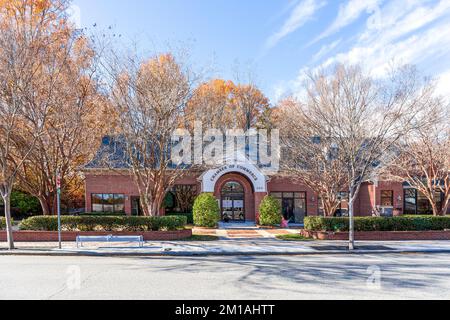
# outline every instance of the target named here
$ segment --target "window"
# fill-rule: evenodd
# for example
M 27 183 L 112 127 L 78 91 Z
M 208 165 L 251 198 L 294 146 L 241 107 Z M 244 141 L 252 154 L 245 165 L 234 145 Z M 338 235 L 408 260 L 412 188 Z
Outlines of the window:
M 121 194 L 92 194 L 92 212 L 115 213 L 125 213 L 125 195 Z
M 433 214 L 433 210 L 431 205 L 428 199 L 420 192 L 411 188 L 407 188 L 409 189 L 404 189 L 404 211 L 406 215 L 429 215 Z M 435 195 L 437 209 L 442 209 L 442 193 L 437 191 Z
M 340 202 L 340 203 L 335 215 L 339 217 L 346 216 L 348 216 L 349 202 L 349 193 L 347 192 L 339 192 L 338 195 L 338 199 Z
M 393 199 L 394 197 L 393 191 L 389 190 L 385 190 L 381 191 L 381 206 L 384 207 L 393 207 L 394 203 Z
M 283 217 L 290 222 L 295 223 L 303 223 L 303 218 L 307 215 L 306 196 L 306 192 L 274 192 L 270 195 L 276 199 L 281 203 Z
M 414 189 L 405 189 L 404 192 L 404 213 L 407 215 L 412 215 L 416 214 L 417 204 L 416 194 L 416 190 Z

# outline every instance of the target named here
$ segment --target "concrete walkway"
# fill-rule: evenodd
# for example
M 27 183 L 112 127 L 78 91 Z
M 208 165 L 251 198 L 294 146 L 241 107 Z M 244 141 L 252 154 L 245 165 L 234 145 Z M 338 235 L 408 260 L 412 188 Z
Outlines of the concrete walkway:
M 189 256 L 240 255 L 307 255 L 330 254 L 349 254 L 346 242 L 342 241 L 316 241 L 294 242 L 278 240 L 273 238 L 260 238 L 258 239 L 233 239 L 214 241 L 153 241 L 145 243 L 144 248 L 138 248 L 136 244 L 126 243 L 107 244 L 103 243 L 90 243 L 88 247 L 79 248 L 73 243 L 64 243 L 62 250 L 57 249 L 57 243 L 17 243 L 17 250 L 11 251 L 6 250 L 5 243 L 0 244 L 0 255 L 36 255 L 99 256 Z M 450 241 L 410 242 L 364 242 L 357 242 L 357 249 L 354 254 L 381 253 L 450 253 Z
M 217 229 L 209 229 L 193 228 L 193 234 L 199 235 L 203 235 L 216 236 L 223 240 L 232 239 L 253 239 L 270 238 L 274 238 L 278 235 L 295 234 L 299 233 L 299 229 L 263 229 L 255 227 L 239 228 L 225 227 Z

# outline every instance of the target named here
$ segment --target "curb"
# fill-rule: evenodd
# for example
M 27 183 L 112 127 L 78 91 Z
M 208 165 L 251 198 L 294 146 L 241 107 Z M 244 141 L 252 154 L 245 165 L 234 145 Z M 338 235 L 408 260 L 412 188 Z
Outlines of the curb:
M 12 251 L 0 250 L 0 256 L 46 256 L 69 257 L 153 257 L 197 257 L 220 256 L 298 256 L 321 255 L 352 255 L 375 254 L 425 254 L 423 253 L 435 254 L 450 253 L 450 249 L 437 249 L 415 250 L 394 250 L 357 250 L 352 252 L 340 250 L 300 252 L 164 252 L 158 253 L 154 252 L 150 253 L 124 252 L 94 252 L 90 251 L 80 252 L 69 252 L 22 250 Z

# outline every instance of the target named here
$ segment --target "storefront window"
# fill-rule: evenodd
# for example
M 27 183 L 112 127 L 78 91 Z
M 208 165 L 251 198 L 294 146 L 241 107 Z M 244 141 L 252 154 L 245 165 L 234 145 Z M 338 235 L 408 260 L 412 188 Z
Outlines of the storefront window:
M 426 196 L 414 189 L 410 188 L 404 190 L 404 211 L 406 215 L 433 215 L 433 210 L 429 200 Z M 437 209 L 441 209 L 442 205 L 442 195 L 440 192 L 436 192 L 435 195 Z
M 404 213 L 407 215 L 412 215 L 416 214 L 417 203 L 416 198 L 416 190 L 414 189 L 405 189 L 404 192 Z
M 275 198 L 280 202 L 282 209 L 282 213 L 283 217 L 291 223 L 303 223 L 304 218 L 307 214 L 306 197 L 306 192 L 275 192 L 270 195 Z
M 92 211 L 102 213 L 100 212 L 107 213 L 125 213 L 125 195 L 121 194 L 92 194 Z

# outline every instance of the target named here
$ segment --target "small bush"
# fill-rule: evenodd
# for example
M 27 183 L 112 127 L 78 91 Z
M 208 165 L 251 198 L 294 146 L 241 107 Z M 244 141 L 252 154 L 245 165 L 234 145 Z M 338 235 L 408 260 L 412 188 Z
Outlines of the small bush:
M 6 218 L 2 217 L 0 217 L 0 230 L 5 230 L 6 228 Z
M 103 217 L 97 216 L 62 216 L 61 219 L 62 230 L 65 231 L 117 231 L 140 232 L 151 231 L 173 231 L 183 229 L 187 223 L 187 219 L 183 216 L 145 217 L 133 217 L 125 216 L 121 217 L 107 216 Z M 47 231 L 57 231 L 58 225 L 57 216 L 39 216 L 37 217 L 32 217 L 22 221 L 20 225 L 20 230 Z
M 259 208 L 260 216 L 260 225 L 265 226 L 271 226 L 276 225 L 281 223 L 281 206 L 278 200 L 271 196 L 266 196 L 262 201 Z
M 401 216 L 399 217 L 355 217 L 354 219 L 355 231 L 436 231 L 450 229 L 450 216 L 441 217 L 427 216 Z M 305 229 L 311 231 L 320 231 L 345 232 L 349 230 L 349 218 L 335 218 L 313 217 L 305 217 Z
M 202 193 L 195 199 L 193 209 L 193 219 L 195 226 L 204 227 L 208 227 L 212 228 L 216 227 L 220 219 L 220 211 L 218 203 L 215 197 L 210 193 Z
M 166 213 L 166 216 L 185 216 L 187 218 L 187 222 L 188 224 L 192 224 L 194 223 L 193 220 L 193 213 Z
M 22 216 L 39 214 L 41 211 L 41 206 L 38 199 L 26 193 L 18 191 L 13 191 L 11 195 L 11 207 L 16 208 Z

